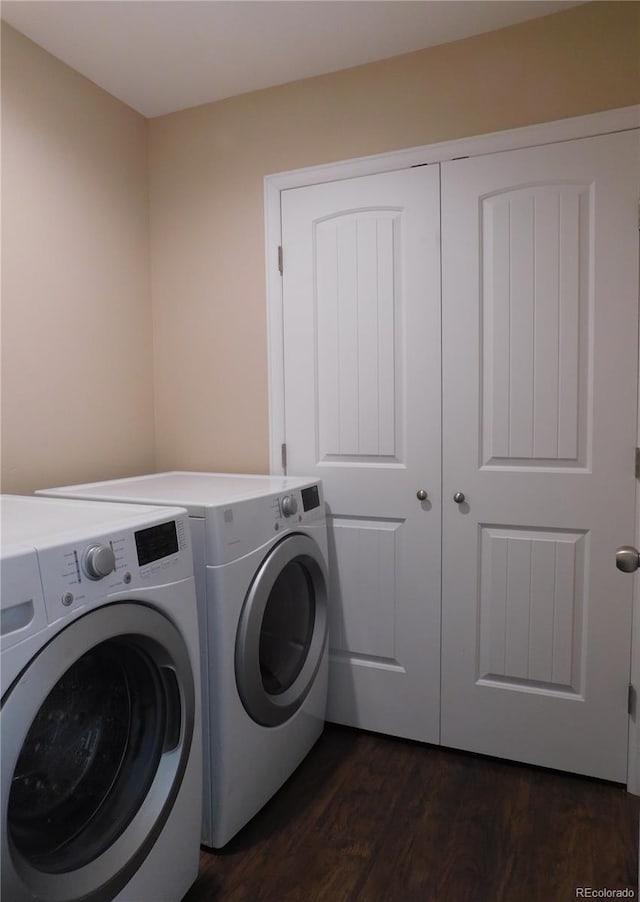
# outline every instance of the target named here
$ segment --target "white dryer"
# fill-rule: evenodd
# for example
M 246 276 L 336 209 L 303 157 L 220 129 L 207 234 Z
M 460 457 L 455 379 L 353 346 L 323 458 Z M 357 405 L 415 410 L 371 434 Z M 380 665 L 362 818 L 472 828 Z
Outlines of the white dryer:
M 321 483 L 302 478 L 249 475 L 175 472 L 42 491 L 46 494 L 135 503 L 177 504 L 187 508 L 191 527 L 200 618 L 204 626 L 201 653 L 203 668 L 204 799 L 202 843 L 216 848 L 225 845 L 284 783 L 322 734 L 326 710 L 328 665 L 327 612 L 328 579 L 326 518 Z
M 9 902 L 178 902 L 198 875 L 202 776 L 198 626 L 190 535 L 185 510 L 1 495 L 0 506 L 2 532 L 0 633 L 1 709 L 1 897 Z

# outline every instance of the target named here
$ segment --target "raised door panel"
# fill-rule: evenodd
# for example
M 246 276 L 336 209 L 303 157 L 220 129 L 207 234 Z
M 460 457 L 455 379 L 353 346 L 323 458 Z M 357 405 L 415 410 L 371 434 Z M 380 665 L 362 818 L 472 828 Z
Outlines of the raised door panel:
M 583 676 L 586 575 L 586 535 L 578 533 L 520 528 L 504 529 L 483 526 L 480 533 L 479 628 L 477 682 L 489 685 L 491 681 L 516 688 L 534 688 L 540 691 L 582 693 Z
M 331 596 L 333 603 L 329 622 L 332 649 L 337 653 L 353 655 L 368 659 L 396 663 L 395 621 L 397 586 L 396 572 L 398 564 L 398 531 L 403 528 L 401 523 L 390 521 L 368 521 L 362 518 L 353 519 L 334 517 L 332 522 L 335 538 L 335 565 L 330 576 Z
M 399 251 L 401 211 L 366 210 L 323 219 L 314 226 L 314 271 L 318 375 L 318 461 L 352 460 L 357 458 L 395 461 L 401 444 L 402 426 L 401 406 L 402 398 L 396 379 L 396 370 L 402 367 L 402 349 L 398 341 L 399 293 L 394 262 Z
M 590 276 L 593 268 L 592 187 L 578 183 L 559 184 L 553 183 L 512 188 L 480 198 L 481 224 L 480 228 L 482 299 L 483 462 L 487 465 L 509 463 L 528 466 L 585 466 L 587 461 L 590 313 L 593 286 Z

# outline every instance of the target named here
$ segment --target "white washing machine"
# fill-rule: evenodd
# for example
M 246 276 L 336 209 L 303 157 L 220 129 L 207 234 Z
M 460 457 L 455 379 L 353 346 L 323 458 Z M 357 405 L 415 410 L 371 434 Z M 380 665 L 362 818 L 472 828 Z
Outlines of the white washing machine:
M 192 535 L 197 592 L 202 625 L 204 773 L 203 844 L 217 848 L 226 844 L 286 781 L 322 733 L 326 710 L 328 659 L 327 622 L 327 530 L 321 483 L 302 478 L 249 475 L 174 472 L 42 491 L 46 494 L 135 503 L 178 504 L 188 509 Z
M 202 764 L 198 622 L 189 527 L 185 510 L 1 495 L 1 548 L 0 665 L 2 689 L 1 716 L 1 897 L 9 902 L 179 902 L 197 877 L 200 848 Z

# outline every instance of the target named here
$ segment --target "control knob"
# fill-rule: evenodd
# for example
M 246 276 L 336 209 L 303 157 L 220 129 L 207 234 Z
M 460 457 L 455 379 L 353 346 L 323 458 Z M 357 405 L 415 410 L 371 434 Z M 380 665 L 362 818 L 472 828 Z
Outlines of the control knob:
M 82 563 L 83 569 L 88 578 L 94 580 L 98 580 L 107 576 L 116 569 L 115 555 L 111 547 L 107 545 L 97 544 L 87 548 L 83 554 Z
M 281 510 L 284 517 L 288 517 L 294 515 L 298 509 L 298 505 L 295 496 L 291 495 L 287 495 L 282 498 L 281 503 Z

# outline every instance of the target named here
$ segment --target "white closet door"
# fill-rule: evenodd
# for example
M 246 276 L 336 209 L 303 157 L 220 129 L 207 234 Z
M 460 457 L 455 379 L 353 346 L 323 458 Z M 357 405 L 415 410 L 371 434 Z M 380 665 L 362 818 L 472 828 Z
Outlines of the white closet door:
M 441 506 L 439 168 L 431 166 L 288 190 L 282 193 L 285 397 L 287 472 L 322 477 L 329 514 L 331 586 L 329 720 L 430 742 L 438 742 L 440 682 L 440 518 Z M 429 493 L 426 502 L 416 498 L 422 488 Z
M 442 167 L 443 263 L 443 540 L 442 744 L 619 781 L 627 777 L 627 692 L 630 658 L 632 582 L 614 568 L 615 549 L 634 535 L 638 273 L 638 215 L 640 143 L 637 132 L 629 132 L 445 163 Z M 467 496 L 463 504 L 453 502 L 457 491 Z

